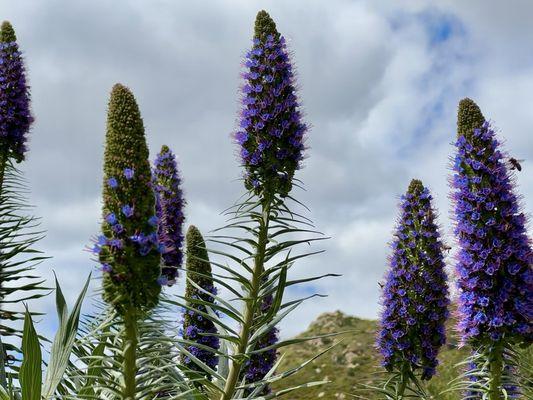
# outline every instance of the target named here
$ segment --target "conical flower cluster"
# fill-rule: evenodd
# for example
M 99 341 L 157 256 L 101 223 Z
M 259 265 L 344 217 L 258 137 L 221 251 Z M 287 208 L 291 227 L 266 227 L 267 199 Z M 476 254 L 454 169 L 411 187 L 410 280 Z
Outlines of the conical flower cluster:
M 183 258 L 183 243 L 184 207 L 185 203 L 181 187 L 181 179 L 179 174 L 175 157 L 171 150 L 167 146 L 163 146 L 154 163 L 154 187 L 157 197 L 156 207 L 157 213 L 159 242 L 164 248 L 162 256 L 163 265 L 162 268 L 162 283 L 170 285 L 174 284 L 178 274 L 178 269 L 182 266 Z
M 390 258 L 390 268 L 387 274 L 382 296 L 383 308 L 377 342 L 383 358 L 383 366 L 390 371 L 421 370 L 421 379 L 430 379 L 435 373 L 435 369 L 438 364 L 437 356 L 440 348 L 445 342 L 445 322 L 448 316 L 448 294 L 442 245 L 439 232 L 431 202 L 432 196 L 419 180 L 412 180 L 406 194 L 401 199 L 401 214 L 392 245 L 393 254 Z
M 258 382 L 264 379 L 268 372 L 272 369 L 276 362 L 278 354 L 277 353 L 277 349 L 273 348 L 256 353 L 253 353 L 251 357 L 244 365 L 244 372 L 245 382 L 248 384 Z M 255 345 L 255 349 L 259 350 L 267 348 L 274 345 L 278 342 L 278 330 L 275 326 L 265 334 L 261 336 Z M 272 305 L 273 300 L 273 296 L 269 294 L 263 301 L 261 309 L 262 313 L 267 313 Z M 270 387 L 266 386 L 260 394 L 265 395 L 271 392 Z M 247 390 L 247 394 L 250 394 L 254 388 Z
M 187 280 L 185 296 L 188 300 L 187 304 L 188 308 L 184 311 L 183 339 L 197 343 L 199 346 L 189 344 L 184 347 L 198 359 L 211 368 L 215 368 L 218 363 L 218 357 L 215 352 L 219 349 L 219 337 L 212 335 L 217 333 L 217 329 L 212 321 L 203 316 L 199 312 L 208 313 L 206 306 L 194 302 L 198 300 L 210 303 L 214 303 L 213 295 L 218 294 L 212 279 L 211 266 L 203 237 L 198 229 L 194 226 L 190 226 L 186 234 L 187 258 L 186 264 Z M 182 362 L 190 369 L 195 370 L 202 374 L 206 373 L 187 356 L 182 354 Z M 200 346 L 212 348 L 212 352 Z M 195 285 L 199 286 L 202 290 L 198 289 Z
M 157 303 L 161 287 L 158 281 L 160 274 L 160 257 L 161 247 L 158 242 L 157 233 L 157 219 L 155 215 L 155 200 L 143 123 L 135 98 L 128 88 L 118 84 L 113 87 L 109 104 L 104 162 L 103 214 L 102 233 L 98 238 L 93 250 L 98 254 L 104 272 L 103 283 L 105 300 L 115 306 L 118 311 L 122 313 L 128 308 L 139 310 L 154 307 Z
M 26 152 L 26 141 L 33 119 L 30 108 L 30 97 L 29 88 L 26 81 L 24 62 L 16 41 L 16 35 L 10 23 L 6 21 L 1 24 L 0 37 L 0 151 L 19 162 L 23 160 Z
M 246 54 L 242 103 L 243 107 L 240 116 L 240 127 L 234 136 L 240 147 L 240 156 L 246 171 L 245 182 L 247 189 L 253 190 L 258 194 L 268 195 L 279 194 L 283 196 L 290 192 L 294 173 L 300 166 L 304 149 L 304 137 L 307 127 L 303 122 L 294 84 L 294 77 L 284 38 L 280 35 L 273 20 L 264 10 L 257 15 L 252 49 Z
M 478 106 L 470 98 L 460 101 L 458 117 L 458 136 L 456 144 L 457 152 L 454 163 L 453 190 L 452 196 L 455 206 L 455 232 L 460 248 L 457 258 L 456 270 L 459 290 L 459 327 L 463 342 L 470 341 L 475 345 L 498 342 L 503 339 L 508 342 L 532 341 L 533 334 L 533 255 L 526 231 L 526 217 L 520 210 L 518 199 L 513 192 L 512 179 L 499 143 L 491 126 L 484 118 Z

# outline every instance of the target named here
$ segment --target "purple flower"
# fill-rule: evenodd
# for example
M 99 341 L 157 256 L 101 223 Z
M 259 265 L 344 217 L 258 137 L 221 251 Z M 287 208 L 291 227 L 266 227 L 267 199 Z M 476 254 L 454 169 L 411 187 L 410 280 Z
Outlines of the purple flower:
M 129 205 L 123 205 L 121 209 L 125 217 L 129 218 L 134 215 L 132 214 L 134 213 L 133 208 Z
M 117 223 L 117 219 L 115 214 L 114 213 L 110 213 L 106 215 L 105 220 L 108 224 L 113 225 Z
M 114 189 L 118 187 L 118 183 L 115 177 L 110 177 L 107 181 L 108 186 Z
M 154 163 L 153 177 L 157 200 L 156 205 L 156 215 L 159 239 L 158 244 L 158 249 L 162 255 L 163 265 L 162 272 L 162 276 L 166 276 L 169 284 L 173 284 L 178 276 L 178 270 L 181 266 L 183 261 L 183 228 L 185 220 L 184 211 L 185 202 L 181 186 L 181 180 L 174 154 L 167 146 L 163 146 Z
M 377 337 L 377 345 L 383 358 L 382 364 L 387 370 L 403 373 L 407 364 L 411 373 L 419 372 L 421 379 L 430 379 L 435 372 L 438 350 L 446 341 L 444 325 L 448 315 L 448 294 L 442 245 L 429 192 L 419 180 L 412 180 L 406 195 L 402 197 L 400 218 L 394 236 L 390 261 L 382 296 L 382 310 L 379 331 Z
M 159 219 L 157 216 L 151 216 L 148 221 L 148 222 L 151 226 L 155 226 L 154 227 L 158 225 Z
M 111 266 L 107 263 L 103 263 L 101 268 L 102 270 L 102 272 L 109 273 L 111 273 L 113 270 Z
M 124 175 L 127 180 L 131 180 L 134 176 L 135 170 L 131 168 L 125 168 L 123 171 Z

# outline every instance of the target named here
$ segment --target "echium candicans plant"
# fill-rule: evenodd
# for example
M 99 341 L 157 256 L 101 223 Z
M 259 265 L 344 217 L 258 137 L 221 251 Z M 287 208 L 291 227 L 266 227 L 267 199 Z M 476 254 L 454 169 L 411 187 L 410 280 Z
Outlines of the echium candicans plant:
M 20 345 L 15 341 L 6 339 L 10 337 L 20 337 L 22 328 L 20 322 L 26 317 L 16 305 L 28 300 L 40 297 L 44 294 L 41 279 L 35 274 L 34 267 L 46 258 L 34 246 L 43 236 L 43 232 L 38 228 L 39 222 L 27 213 L 29 207 L 25 200 L 28 189 L 22 172 L 18 170 L 15 162 L 23 161 L 26 151 L 26 142 L 33 119 L 30 109 L 30 96 L 25 74 L 24 64 L 14 30 L 10 23 L 5 21 L 0 26 L 0 233 L 0 317 L 0 384 L 5 384 L 4 362 L 9 359 L 9 365 L 13 365 L 12 361 L 20 354 Z M 12 369 L 8 367 L 8 373 L 16 378 L 18 367 Z
M 400 206 L 401 212 L 391 245 L 392 251 L 382 295 L 382 303 L 383 307 L 377 339 L 377 345 L 382 357 L 382 364 L 395 378 L 388 380 L 388 385 L 382 389 L 388 399 L 402 399 L 416 394 L 420 395 L 422 387 L 418 381 L 431 379 L 436 372 L 438 351 L 446 341 L 445 322 L 448 316 L 448 291 L 442 243 L 430 192 L 420 180 L 412 179 L 406 194 L 402 196 Z
M 26 79 L 25 67 L 21 52 L 18 46 L 14 29 L 8 21 L 3 21 L 0 30 L 0 144 L 0 159 L 2 171 L 5 167 L 6 159 L 11 158 L 19 162 L 23 160 L 26 152 L 26 144 L 29 132 L 33 119 L 30 108 L 30 94 Z
M 282 372 L 277 371 L 277 363 L 273 363 L 278 348 L 288 345 L 288 341 L 276 341 L 277 324 L 306 299 L 300 299 L 284 303 L 283 296 L 286 287 L 321 278 L 317 277 L 292 281 L 288 280 L 288 272 L 297 260 L 319 251 L 298 252 L 298 245 L 322 239 L 319 233 L 315 232 L 311 221 L 302 215 L 301 206 L 292 193 L 294 174 L 300 167 L 303 156 L 306 125 L 302 122 L 300 107 L 297 99 L 293 74 L 285 40 L 279 33 L 273 20 L 264 10 L 257 14 L 252 47 L 246 55 L 240 127 L 234 135 L 239 147 L 240 160 L 245 171 L 244 177 L 246 193 L 236 204 L 227 210 L 228 224 L 217 230 L 206 239 L 213 269 L 213 280 L 218 288 L 228 292 L 229 297 L 214 295 L 213 310 L 201 316 L 212 320 L 218 331 L 220 339 L 219 366 L 216 370 L 203 363 L 199 366 L 214 380 L 206 380 L 204 393 L 210 397 L 225 400 L 240 398 L 261 398 L 270 384 L 297 372 L 301 366 Z M 252 374 L 251 368 L 257 361 L 261 362 L 260 374 Z M 273 397 L 290 392 L 296 387 L 269 394 Z M 302 385 L 318 384 L 324 382 L 316 382 Z
M 218 293 L 213 281 L 211 266 L 205 242 L 199 230 L 194 226 L 190 226 L 187 231 L 186 240 L 187 257 L 186 266 L 187 281 L 185 291 L 187 302 L 183 316 L 183 331 L 184 347 L 192 356 L 212 369 L 216 369 L 218 362 L 217 350 L 220 346 L 217 328 L 213 322 L 204 315 L 209 313 L 208 306 L 213 310 L 214 296 Z M 188 370 L 193 371 L 198 374 L 207 375 L 205 371 L 187 354 L 181 353 L 182 364 L 186 366 Z M 194 378 L 195 373 L 189 375 Z
M 136 384 L 137 367 L 136 362 L 136 352 L 138 341 L 138 326 L 145 313 L 157 305 L 161 289 L 160 280 L 160 268 L 161 248 L 157 239 L 157 219 L 155 215 L 155 196 L 152 186 L 152 178 L 143 123 L 135 98 L 129 89 L 119 83 L 112 88 L 108 109 L 107 128 L 104 158 L 103 211 L 102 233 L 96 240 L 93 250 L 98 256 L 103 272 L 103 296 L 105 301 L 114 307 L 123 324 L 123 380 L 122 395 L 124 399 L 134 399 L 137 391 Z
M 505 154 L 491 124 L 486 120 L 475 102 L 467 98 L 459 102 L 456 153 L 453 166 L 454 174 L 452 180 L 452 199 L 454 203 L 455 234 L 459 247 L 456 264 L 457 285 L 459 290 L 458 311 L 458 327 L 462 343 L 470 345 L 473 352 L 472 365 L 479 370 L 467 372 L 467 378 L 476 375 L 476 381 L 469 384 L 468 379 L 460 382 L 460 389 L 468 388 L 491 400 L 500 400 L 506 396 L 505 387 L 513 386 L 512 377 L 516 374 L 505 373 L 516 366 L 516 345 L 530 345 L 533 338 L 533 255 L 526 229 L 526 217 L 521 211 L 518 196 L 514 193 L 512 173 L 508 164 L 509 160 Z
M 167 145 L 163 145 L 154 163 L 153 175 L 154 179 L 154 188 L 156 195 L 156 213 L 158 224 L 158 231 L 159 243 L 163 246 L 162 261 L 162 284 L 173 285 L 178 277 L 178 270 L 181 268 L 183 260 L 183 241 L 184 209 L 185 203 L 181 187 L 181 179 L 174 154 Z

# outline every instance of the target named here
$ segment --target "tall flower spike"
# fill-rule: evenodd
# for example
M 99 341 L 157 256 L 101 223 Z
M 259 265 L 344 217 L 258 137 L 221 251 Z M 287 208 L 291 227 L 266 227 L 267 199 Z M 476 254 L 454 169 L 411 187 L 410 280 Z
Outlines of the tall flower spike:
M 152 308 L 157 304 L 161 288 L 158 279 L 160 275 L 160 255 L 158 251 L 157 228 L 152 222 L 155 212 L 155 197 L 151 182 L 151 173 L 143 124 L 138 106 L 131 91 L 123 85 L 117 84 L 112 89 L 109 104 L 104 162 L 103 214 L 102 234 L 95 245 L 104 273 L 103 281 L 104 299 L 122 313 L 129 309 L 140 310 Z
M 16 36 L 10 22 L 4 21 L 0 29 L 0 150 L 4 157 L 12 157 L 18 162 L 24 160 L 27 138 L 33 119 L 30 108 L 30 97 L 29 88 L 26 81 L 26 76 L 23 58 L 16 42 Z
M 460 292 L 459 305 L 459 327 L 463 343 L 470 341 L 476 346 L 486 343 L 495 343 L 501 340 L 530 342 L 533 338 L 533 273 L 531 267 L 533 260 L 531 245 L 526 232 L 526 217 L 520 210 L 518 199 L 513 192 L 512 178 L 494 131 L 484 118 L 478 106 L 471 99 L 464 99 L 459 103 L 457 151 L 454 164 L 453 189 L 452 198 L 455 209 L 455 232 L 460 248 L 457 259 L 456 270 Z
M 194 310 L 206 313 L 207 309 L 204 305 L 193 302 L 199 300 L 210 303 L 214 302 L 213 295 L 217 294 L 212 278 L 211 265 L 208 258 L 208 254 L 204 240 L 199 230 L 194 226 L 190 226 L 187 232 L 187 260 L 186 265 L 187 279 L 185 296 L 188 300 L 188 307 L 184 312 L 183 339 L 197 343 L 202 346 L 188 345 L 185 346 L 188 351 L 205 364 L 214 369 L 218 363 L 218 358 L 215 352 L 219 349 L 219 340 L 217 336 L 209 335 L 218 333 L 214 323 Z M 192 370 L 196 371 L 200 374 L 205 374 L 204 370 L 199 367 L 187 356 L 182 354 L 182 363 Z M 213 352 L 201 347 L 206 346 L 213 349 Z M 204 290 L 199 290 L 191 281 Z
M 184 207 L 185 203 L 181 187 L 181 179 L 179 174 L 175 157 L 171 150 L 167 146 L 163 146 L 155 161 L 154 166 L 154 178 L 155 190 L 157 197 L 157 202 L 156 206 L 159 241 L 161 247 L 163 264 L 162 273 L 162 278 L 169 286 L 175 283 L 178 273 L 178 269 L 181 268 L 183 260 L 183 243 Z
M 470 99 L 463 99 L 459 104 L 457 150 L 454 162 L 453 188 L 451 196 L 454 204 L 455 228 L 454 232 L 460 248 L 456 259 L 456 273 L 459 292 L 458 309 L 458 329 L 461 335 L 461 342 L 471 344 L 474 351 L 482 355 L 481 361 L 472 364 L 486 366 L 476 372 L 476 383 L 481 395 L 493 400 L 504 399 L 503 389 L 512 387 L 507 369 L 513 366 L 508 364 L 509 347 L 518 343 L 531 343 L 533 336 L 533 254 L 526 230 L 526 217 L 520 210 L 518 199 L 513 192 L 512 178 L 494 131 L 482 114 L 478 106 Z
M 244 64 L 245 68 L 243 75 L 245 82 L 242 88 L 242 109 L 240 115 L 240 126 L 234 137 L 240 148 L 240 157 L 245 170 L 245 184 L 246 188 L 264 196 L 278 195 L 285 196 L 290 192 L 295 171 L 300 168 L 304 150 L 304 138 L 307 128 L 303 122 L 294 84 L 294 77 L 284 38 L 278 32 L 275 24 L 266 11 L 260 11 L 257 16 L 255 24 L 255 34 L 251 50 L 247 53 Z
M 382 296 L 383 307 L 377 341 L 377 345 L 383 357 L 383 366 L 389 371 L 399 372 L 405 376 L 419 372 L 421 379 L 429 380 L 435 373 L 435 369 L 438 364 L 437 356 L 440 348 L 445 342 L 445 322 L 448 316 L 448 291 L 442 245 L 429 190 L 418 180 L 412 180 L 406 194 L 402 196 L 400 205 L 401 211 L 399 220 L 392 243 L 392 253 Z

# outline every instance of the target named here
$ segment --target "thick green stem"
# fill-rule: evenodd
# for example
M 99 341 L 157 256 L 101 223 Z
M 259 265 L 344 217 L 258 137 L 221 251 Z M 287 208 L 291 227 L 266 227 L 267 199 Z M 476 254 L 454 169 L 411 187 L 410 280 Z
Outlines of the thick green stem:
M 137 372 L 136 359 L 136 352 L 138 341 L 138 322 L 136 310 L 132 307 L 130 307 L 123 317 L 124 321 L 123 370 L 124 386 L 122 392 L 123 396 L 123 400 L 134 400 L 136 392 L 136 376 Z
M 239 335 L 239 343 L 236 354 L 234 354 L 231 361 L 228 375 L 224 389 L 224 393 L 221 395 L 220 400 L 232 400 L 245 358 L 244 357 L 252 331 L 252 327 L 258 304 L 258 298 L 261 282 L 261 276 L 264 270 L 264 264 L 265 252 L 268 240 L 268 234 L 271 202 L 265 200 L 262 206 L 262 219 L 259 227 L 257 247 L 254 262 L 254 266 L 251 281 L 251 287 L 249 292 L 246 296 L 248 299 L 245 306 L 243 323 L 242 323 Z
M 489 370 L 490 374 L 489 393 L 489 400 L 503 400 L 501 388 L 503 365 L 503 349 L 500 343 L 492 349 L 490 353 L 490 360 Z
M 409 378 L 407 372 L 409 367 L 407 365 L 403 365 L 400 377 L 400 385 L 397 392 L 397 400 L 403 400 L 404 398 L 405 391 L 407 387 L 408 380 Z

